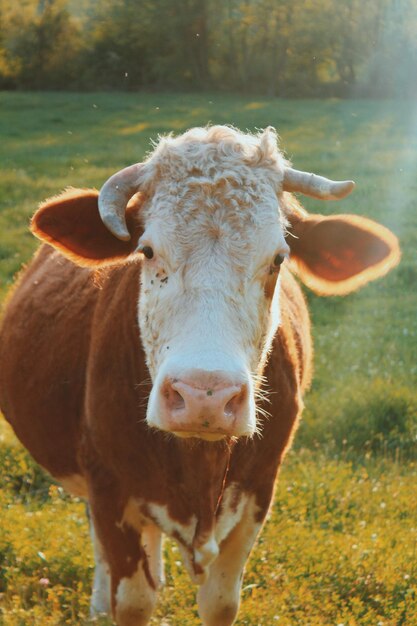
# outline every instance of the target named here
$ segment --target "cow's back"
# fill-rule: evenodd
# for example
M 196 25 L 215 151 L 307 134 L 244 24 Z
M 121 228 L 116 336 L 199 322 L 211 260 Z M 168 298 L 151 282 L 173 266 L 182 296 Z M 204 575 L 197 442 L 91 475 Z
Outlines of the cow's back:
M 0 406 L 6 418 L 11 424 L 19 438 L 38 462 L 57 477 L 78 473 L 77 452 L 84 398 L 86 366 L 90 341 L 91 322 L 99 290 L 93 279 L 92 271 L 77 267 L 48 246 L 42 246 L 29 266 L 22 274 L 7 305 L 0 333 Z

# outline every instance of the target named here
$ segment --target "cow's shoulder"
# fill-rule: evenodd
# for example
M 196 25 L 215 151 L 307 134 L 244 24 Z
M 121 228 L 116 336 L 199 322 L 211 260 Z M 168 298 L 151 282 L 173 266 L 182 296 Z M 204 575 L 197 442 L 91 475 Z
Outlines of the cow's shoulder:
M 0 406 L 6 418 L 12 425 L 19 438 L 38 462 L 58 479 L 79 474 L 78 449 L 83 427 L 87 372 L 93 338 L 104 325 L 95 313 L 101 300 L 108 303 L 118 284 L 126 282 L 125 273 L 130 275 L 130 283 L 138 283 L 138 269 L 133 265 L 115 266 L 99 272 L 77 266 L 48 245 L 42 245 L 28 266 L 22 270 L 15 287 L 9 297 L 0 332 Z

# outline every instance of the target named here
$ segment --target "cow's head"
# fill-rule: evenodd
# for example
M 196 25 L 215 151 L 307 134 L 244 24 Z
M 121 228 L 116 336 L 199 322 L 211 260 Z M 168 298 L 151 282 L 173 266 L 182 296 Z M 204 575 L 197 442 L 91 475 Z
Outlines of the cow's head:
M 341 215 L 333 217 L 311 216 L 303 211 L 288 192 L 299 192 L 326 200 L 344 197 L 354 188 L 352 181 L 336 182 L 291 169 L 278 149 L 273 128 L 256 135 L 243 134 L 231 128 L 216 126 L 162 139 L 145 163 L 130 166 L 110 178 L 103 187 L 97 204 L 97 192 L 73 190 L 44 204 L 33 218 L 33 231 L 79 264 L 98 266 L 138 254 L 143 256 L 139 310 L 140 332 L 153 382 L 147 416 L 149 425 L 184 437 L 193 436 L 213 441 L 227 436 L 252 435 L 256 430 L 256 391 L 273 337 L 280 322 L 280 269 L 290 260 L 304 282 L 321 294 L 344 294 L 383 274 L 399 261 L 398 242 L 389 230 L 362 217 Z

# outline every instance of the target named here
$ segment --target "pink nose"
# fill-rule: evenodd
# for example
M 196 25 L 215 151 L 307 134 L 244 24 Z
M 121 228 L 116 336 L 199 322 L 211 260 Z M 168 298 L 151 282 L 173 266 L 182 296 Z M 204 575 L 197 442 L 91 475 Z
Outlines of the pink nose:
M 232 380 L 228 377 L 208 374 L 195 376 L 182 376 L 181 379 L 167 378 L 161 386 L 160 419 L 162 428 L 183 437 L 189 437 L 194 436 L 209 440 L 221 439 L 226 436 L 238 436 L 252 434 L 248 425 L 249 415 L 249 390 L 246 382 Z

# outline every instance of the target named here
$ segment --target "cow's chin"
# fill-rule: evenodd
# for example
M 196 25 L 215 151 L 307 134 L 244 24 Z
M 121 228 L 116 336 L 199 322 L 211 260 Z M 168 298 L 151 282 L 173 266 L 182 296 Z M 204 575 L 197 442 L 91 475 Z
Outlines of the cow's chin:
M 215 442 L 236 440 L 245 437 L 250 438 L 256 433 L 256 428 L 247 427 L 246 429 L 231 428 L 227 430 L 218 429 L 208 430 L 200 425 L 191 424 L 178 426 L 162 424 L 159 420 L 155 421 L 151 419 L 147 419 L 148 427 L 176 437 L 183 440 L 199 440 L 207 442 Z
M 223 440 L 227 440 L 238 439 L 242 437 L 252 437 L 256 431 L 256 412 L 249 410 L 245 417 L 241 416 L 238 420 L 236 416 L 230 415 L 228 421 L 224 417 L 220 418 L 215 415 L 205 415 L 204 418 L 199 415 L 193 416 L 193 419 L 185 419 L 190 416 L 184 416 L 181 410 L 175 411 L 167 415 L 162 411 L 148 412 L 147 421 L 149 427 L 167 433 L 171 434 L 181 439 L 198 439 L 209 442 L 217 442 Z
M 194 438 L 199 439 L 210 442 L 215 442 L 224 440 L 229 437 L 226 434 L 216 433 L 194 432 L 192 431 L 173 431 L 173 434 L 178 437 L 183 439 L 187 439 Z

